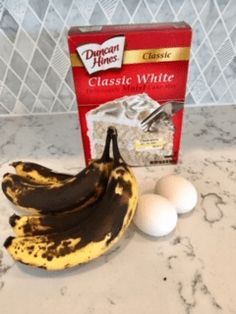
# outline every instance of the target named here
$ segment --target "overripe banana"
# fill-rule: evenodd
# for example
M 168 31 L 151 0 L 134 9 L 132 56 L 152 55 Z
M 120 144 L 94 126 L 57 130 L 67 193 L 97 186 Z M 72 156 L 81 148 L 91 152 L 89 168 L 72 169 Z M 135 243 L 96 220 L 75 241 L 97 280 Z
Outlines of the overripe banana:
M 59 184 L 64 184 L 66 180 L 71 179 L 76 175 L 71 175 L 63 173 L 55 172 L 52 170 L 39 164 L 32 162 L 16 161 L 11 164 L 15 169 L 17 175 L 18 175 L 24 178 L 30 183 L 41 184 L 39 185 L 46 184 L 44 185 L 56 184 L 61 185 Z
M 109 177 L 112 166 L 112 160 L 109 155 L 111 136 L 110 131 L 108 131 L 104 151 L 101 158 L 92 162 L 77 175 L 62 182 L 57 182 L 49 185 L 29 183 L 27 179 L 16 174 L 12 174 L 8 173 L 4 175 L 2 183 L 2 189 L 7 198 L 14 204 L 20 208 L 34 213 L 43 214 L 55 212 L 59 212 L 81 208 L 93 203 L 103 194 Z
M 9 222 L 12 227 L 14 232 L 16 236 L 26 236 L 41 235 L 55 233 L 65 231 L 76 226 L 89 216 L 93 209 L 93 205 L 89 205 L 81 210 L 77 210 L 75 207 L 73 211 L 68 211 L 57 214 L 51 215 L 30 215 L 21 216 L 14 214 L 10 217 Z
M 65 231 L 60 231 L 49 234 L 31 236 L 15 237 L 10 237 L 6 239 L 4 245 L 12 257 L 16 260 L 25 264 L 42 268 L 49 270 L 57 270 L 69 268 L 92 260 L 106 252 L 110 247 L 120 239 L 129 225 L 133 217 L 137 205 L 138 197 L 138 189 L 136 180 L 131 170 L 124 162 L 119 152 L 117 144 L 117 135 L 115 129 L 112 128 L 113 134 L 112 138 L 113 144 L 114 163 L 107 186 L 106 191 L 102 198 L 91 206 L 92 209 L 88 216 L 73 227 Z

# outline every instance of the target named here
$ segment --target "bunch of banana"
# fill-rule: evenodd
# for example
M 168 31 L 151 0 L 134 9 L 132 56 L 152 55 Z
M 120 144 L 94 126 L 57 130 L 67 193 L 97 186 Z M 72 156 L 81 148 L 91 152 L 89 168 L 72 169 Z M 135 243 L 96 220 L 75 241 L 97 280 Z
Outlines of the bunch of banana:
M 131 170 L 124 161 L 120 154 L 117 143 L 117 131 L 113 128 L 109 128 L 113 146 L 113 163 L 108 182 L 106 186 L 105 193 L 94 203 L 85 207 L 83 211 L 72 211 L 62 212 L 56 215 L 24 216 L 20 217 L 14 214 L 9 220 L 16 234 L 16 237 L 8 237 L 5 242 L 4 245 L 12 257 L 16 260 L 25 264 L 50 270 L 59 270 L 64 269 L 85 263 L 98 257 L 104 253 L 119 240 L 129 225 L 133 217 L 137 205 L 138 197 L 138 189 L 136 180 Z
M 69 210 L 80 209 L 95 202 L 104 192 L 112 167 L 112 160 L 109 155 L 111 136 L 110 131 L 108 131 L 104 151 L 101 158 L 90 163 L 90 165 L 74 176 L 54 172 L 47 168 L 34 163 L 16 162 L 11 165 L 16 169 L 16 174 L 6 173 L 3 178 L 2 185 L 2 189 L 7 198 L 14 204 L 20 208 L 35 213 L 40 214 L 55 213 Z

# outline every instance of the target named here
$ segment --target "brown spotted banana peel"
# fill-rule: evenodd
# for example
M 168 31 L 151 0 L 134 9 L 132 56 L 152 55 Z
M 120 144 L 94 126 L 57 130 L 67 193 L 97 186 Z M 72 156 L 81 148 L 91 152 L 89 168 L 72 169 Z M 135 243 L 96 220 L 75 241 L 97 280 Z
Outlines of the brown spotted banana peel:
M 65 180 L 63 183 L 61 181 L 49 185 L 29 183 L 27 179 L 16 174 L 12 174 L 8 173 L 4 175 L 2 183 L 2 189 L 5 195 L 13 204 L 22 209 L 32 213 L 41 214 L 55 213 L 73 210 L 75 209 L 83 208 L 97 201 L 98 198 L 104 193 L 112 167 L 113 162 L 109 155 L 111 137 L 108 131 L 104 151 L 101 158 L 93 161 L 77 175 Z
M 114 164 L 104 196 L 93 205 L 93 209 L 87 218 L 83 220 L 75 226 L 65 231 L 55 232 L 51 234 L 17 237 L 9 237 L 4 244 L 10 255 L 16 260 L 25 264 L 50 270 L 59 270 L 64 269 L 82 264 L 92 260 L 103 254 L 113 246 L 122 236 L 132 220 L 137 205 L 138 197 L 138 186 L 135 178 L 131 170 L 124 162 L 118 150 L 116 129 L 112 128 L 114 134 L 112 138 L 113 144 Z
M 93 204 L 87 206 L 82 209 L 77 210 L 75 207 L 73 211 L 68 211 L 56 214 L 38 215 L 27 215 L 21 216 L 14 214 L 10 217 L 9 222 L 12 227 L 14 232 L 16 236 L 27 236 L 42 235 L 56 233 L 65 231 L 72 228 L 80 223 L 90 215 L 93 209 Z
M 10 164 L 15 168 L 15 173 L 21 177 L 26 179 L 28 183 L 30 183 L 42 185 L 51 185 L 55 184 L 60 185 L 64 184 L 67 180 L 74 179 L 72 178 L 76 176 L 74 175 L 70 175 L 65 173 L 55 172 L 51 169 L 37 163 L 31 162 L 20 161 L 16 161 Z

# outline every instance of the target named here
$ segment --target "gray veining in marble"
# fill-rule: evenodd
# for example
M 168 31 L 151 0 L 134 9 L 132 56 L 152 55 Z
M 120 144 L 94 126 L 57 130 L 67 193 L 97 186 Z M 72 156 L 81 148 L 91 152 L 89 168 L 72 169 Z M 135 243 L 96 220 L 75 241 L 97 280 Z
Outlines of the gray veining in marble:
M 22 56 L 23 57 L 25 61 L 29 61 L 34 51 L 34 43 L 30 37 L 22 30 L 20 31 L 19 32 L 18 37 L 16 43 L 16 48 Z M 39 42 L 38 40 L 38 44 L 39 46 Z
M 7 66 L 6 65 L 2 59 L 0 59 L 0 80 L 2 80 L 4 76 Z
M 6 8 L 3 12 L 0 23 L 0 29 L 2 29 L 8 38 L 14 43 L 18 29 L 18 27 L 19 27 L 17 23 L 10 13 L 9 13 L 7 9 Z
M 28 7 L 26 12 L 25 15 L 22 25 L 23 28 L 26 32 L 32 39 L 34 41 L 36 41 L 38 37 L 40 30 L 40 22 L 30 7 Z
M 40 20 L 44 20 L 43 19 L 45 15 L 45 11 L 46 12 L 49 1 L 47 0 L 43 0 L 39 1 L 35 0 L 30 0 L 29 3 L 29 4 L 33 9 L 35 13 L 36 13 Z
M 140 193 L 152 192 L 156 182 L 161 176 L 172 173 L 183 175 L 196 186 L 199 198 L 196 208 L 190 213 L 179 216 L 177 227 L 171 234 L 162 238 L 150 238 L 139 231 L 132 224 L 118 244 L 102 257 L 86 265 L 62 272 L 49 273 L 13 262 L 4 249 L 0 247 L 0 311 L 5 314 L 54 312 L 56 306 L 58 314 L 70 313 L 123 314 L 154 314 L 158 312 L 162 314 L 193 314 L 197 313 L 218 314 L 236 314 L 235 286 L 236 270 L 236 217 L 235 213 L 236 199 L 236 105 L 233 106 L 220 106 L 188 108 L 185 114 L 180 162 L 176 165 L 134 168 L 140 187 Z M 76 113 L 62 115 L 45 115 L 14 118 L 10 117 L 0 118 L 0 175 L 12 170 L 9 163 L 17 159 L 35 161 L 59 171 L 75 173 L 84 166 L 79 127 Z M 0 192 L 1 205 L 0 226 L 0 243 L 11 233 L 7 218 L 16 210 Z M 27 302 L 22 302 L 25 298 L 27 288 Z
M 11 62 L 11 66 L 12 68 L 18 76 L 19 76 L 22 80 L 24 76 L 27 68 L 27 64 L 26 62 L 16 50 L 15 50 L 12 57 Z
M 40 87 L 42 83 L 39 76 L 38 75 L 33 69 L 29 68 L 27 72 L 25 81 L 27 85 L 34 94 L 39 92 Z
M 19 91 L 21 86 L 21 82 L 20 80 L 11 69 L 8 69 L 7 74 L 5 81 L 5 84 L 16 97 Z
M 55 48 L 56 44 L 53 39 L 47 31 L 43 28 L 39 37 L 38 44 L 39 47 L 46 57 L 47 57 L 49 61 L 51 57 Z
M 45 80 L 45 81 L 50 88 L 54 93 L 58 93 L 57 92 L 61 83 L 58 75 L 53 69 L 52 67 L 49 67 Z
M 29 89 L 30 88 L 28 88 L 24 85 L 22 88 L 19 100 L 23 103 L 24 103 L 25 106 L 28 110 L 30 112 L 32 111 L 33 105 L 35 101 L 35 97 Z
M 31 63 L 31 65 L 36 72 L 37 73 L 38 73 L 41 78 L 45 78 L 44 77 L 49 65 L 48 62 L 39 50 L 40 49 L 36 49 L 33 56 Z
M 8 62 L 11 56 L 12 50 L 13 50 L 13 46 L 12 44 L 6 36 L 1 32 L 0 33 L 0 45 L 1 57 L 2 57 L 4 61 Z

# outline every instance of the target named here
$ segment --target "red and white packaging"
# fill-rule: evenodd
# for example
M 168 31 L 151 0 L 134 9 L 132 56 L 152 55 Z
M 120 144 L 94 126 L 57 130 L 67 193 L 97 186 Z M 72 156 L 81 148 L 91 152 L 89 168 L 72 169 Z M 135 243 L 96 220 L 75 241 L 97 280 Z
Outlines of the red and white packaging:
M 192 32 L 190 26 L 183 22 L 178 23 L 160 24 L 122 25 L 104 26 L 74 27 L 69 30 L 68 39 L 75 88 L 86 163 L 93 159 L 100 157 L 104 145 L 107 127 L 111 125 L 117 127 L 121 153 L 127 163 L 133 166 L 145 166 L 162 163 L 176 163 L 178 159 L 182 127 L 183 109 L 186 89 Z

